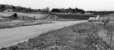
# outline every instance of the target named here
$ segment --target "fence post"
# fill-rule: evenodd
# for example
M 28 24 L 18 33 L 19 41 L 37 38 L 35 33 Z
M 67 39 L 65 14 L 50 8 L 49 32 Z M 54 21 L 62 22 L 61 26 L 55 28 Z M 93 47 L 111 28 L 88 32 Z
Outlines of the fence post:
M 35 17 L 34 15 L 34 19 L 35 21 Z
M 22 18 L 24 21 L 24 16 Z

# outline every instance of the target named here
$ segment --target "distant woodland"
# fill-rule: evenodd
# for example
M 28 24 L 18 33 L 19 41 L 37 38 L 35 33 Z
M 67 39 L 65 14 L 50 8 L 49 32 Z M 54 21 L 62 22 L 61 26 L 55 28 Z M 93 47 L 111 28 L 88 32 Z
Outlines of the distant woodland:
M 19 6 L 7 5 L 5 5 L 1 4 L 0 7 L 0 12 L 8 11 L 19 12 L 28 12 L 26 13 L 33 12 L 39 12 L 41 10 L 39 9 L 35 9 L 27 8 Z M 43 12 L 43 11 L 42 10 L 42 12 Z
M 27 8 L 19 6 L 7 5 L 5 5 L 1 4 L 0 7 L 0 12 L 8 11 L 19 12 L 57 12 L 70 13 L 68 12 L 73 13 L 78 13 L 76 12 L 84 13 L 84 10 L 76 8 L 74 9 L 70 8 L 64 9 L 54 8 L 51 10 L 48 9 L 50 8 L 40 9 L 35 9 Z
M 52 12 L 65 13 L 83 13 L 81 14 L 88 13 L 92 13 L 96 15 L 99 15 L 97 14 L 102 15 L 107 14 L 114 13 L 114 11 L 86 11 L 82 9 L 78 8 L 54 8 L 51 10 L 48 9 L 50 8 L 41 9 L 37 9 L 27 8 L 19 6 L 15 6 L 11 5 L 0 4 L 0 12 L 5 12 L 3 11 L 10 12 L 23 12 L 27 13 L 36 12 L 44 12 L 49 13 L 47 12 Z

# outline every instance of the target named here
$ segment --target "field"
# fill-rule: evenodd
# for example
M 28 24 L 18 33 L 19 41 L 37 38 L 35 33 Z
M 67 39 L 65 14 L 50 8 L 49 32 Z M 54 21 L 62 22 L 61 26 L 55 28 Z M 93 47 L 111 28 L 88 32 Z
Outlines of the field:
M 16 13 L 19 15 L 17 16 L 22 16 L 33 17 L 37 17 L 35 18 L 39 19 L 43 18 L 47 16 L 47 14 L 35 13 L 18 13 L 20 12 Z M 16 12 L 0 12 L 0 16 L 5 17 L 6 17 L 10 16 L 14 13 Z
M 57 13 L 53 14 L 59 17 L 59 18 L 68 19 L 75 19 L 82 20 L 86 20 L 90 18 L 88 17 L 95 17 L 95 15 L 91 14 L 55 14 Z
M 48 15 L 49 14 L 42 14 L 28 13 L 16 13 L 18 14 L 18 18 L 17 19 L 13 19 L 9 17 L 13 15 L 11 14 L 14 14 L 14 12 L 6 12 L 8 13 L 4 12 L 0 12 L 0 29 L 3 28 L 11 28 L 21 26 L 26 26 L 33 25 L 42 24 L 46 23 L 44 24 L 51 23 L 51 21 L 47 20 L 46 19 Z

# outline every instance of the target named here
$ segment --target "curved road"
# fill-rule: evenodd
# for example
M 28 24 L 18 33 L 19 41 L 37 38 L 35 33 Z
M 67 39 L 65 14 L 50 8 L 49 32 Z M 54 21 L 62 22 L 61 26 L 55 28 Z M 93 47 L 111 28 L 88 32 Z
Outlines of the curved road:
M 27 39 L 35 37 L 43 33 L 45 33 L 49 31 L 60 29 L 64 27 L 70 26 L 76 24 L 84 22 L 88 22 L 84 20 L 82 21 L 60 21 L 49 24 L 36 25 L 32 26 L 27 26 L 14 28 L 6 29 L 0 29 L 0 47 L 6 47 L 12 45 L 13 45 L 19 42 L 26 41 Z

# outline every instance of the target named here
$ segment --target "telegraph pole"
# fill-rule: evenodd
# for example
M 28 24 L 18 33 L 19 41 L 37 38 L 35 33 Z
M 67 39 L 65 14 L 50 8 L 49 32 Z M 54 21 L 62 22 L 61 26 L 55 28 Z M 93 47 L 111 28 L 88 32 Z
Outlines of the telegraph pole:
M 105 18 L 105 16 L 103 20 L 102 20 L 104 27 L 104 29 L 108 30 L 107 31 L 107 35 L 109 39 L 109 44 L 110 48 L 107 50 L 112 50 L 112 45 L 113 37 L 112 30 L 111 29 L 107 29 L 106 26 L 110 21 L 110 18 L 109 17 Z
M 109 44 L 110 48 L 107 50 L 112 50 L 112 45 L 113 37 L 112 30 L 108 30 L 107 33 L 107 35 L 109 39 Z

